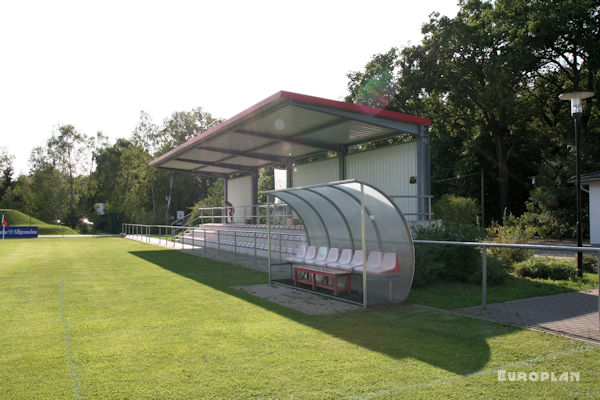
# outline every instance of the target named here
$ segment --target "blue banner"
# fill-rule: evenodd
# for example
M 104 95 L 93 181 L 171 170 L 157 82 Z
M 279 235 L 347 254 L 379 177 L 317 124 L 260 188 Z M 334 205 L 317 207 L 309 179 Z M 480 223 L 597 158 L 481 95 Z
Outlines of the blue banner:
M 11 238 L 38 238 L 38 226 L 5 226 L 4 229 L 4 238 L 10 239 Z M 1 231 L 0 234 L 1 236 Z

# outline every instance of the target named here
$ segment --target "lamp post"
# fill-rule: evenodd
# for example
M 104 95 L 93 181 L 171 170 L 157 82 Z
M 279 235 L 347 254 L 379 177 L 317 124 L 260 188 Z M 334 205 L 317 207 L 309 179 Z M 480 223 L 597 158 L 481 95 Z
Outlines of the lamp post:
M 579 147 L 581 132 L 581 119 L 583 112 L 583 100 L 593 96 L 595 92 L 585 91 L 574 91 L 560 94 L 558 99 L 565 100 L 570 100 L 571 104 L 571 114 L 574 119 L 575 125 L 576 168 L 576 185 L 577 221 L 577 246 L 582 247 L 581 198 L 581 190 L 580 169 L 579 165 L 580 161 L 579 151 Z M 583 276 L 582 251 L 577 253 L 577 263 L 578 275 L 581 279 Z

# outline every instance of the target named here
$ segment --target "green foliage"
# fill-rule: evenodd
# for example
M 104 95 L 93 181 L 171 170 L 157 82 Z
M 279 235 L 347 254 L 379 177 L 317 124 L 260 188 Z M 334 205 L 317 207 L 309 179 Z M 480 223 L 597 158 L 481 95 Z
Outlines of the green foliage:
M 207 217 L 212 215 L 217 216 L 222 216 L 226 214 L 221 210 L 216 210 L 212 211 L 200 210 L 203 208 L 224 207 L 224 191 L 223 180 L 214 180 L 212 185 L 208 189 L 207 195 L 193 206 L 192 212 L 190 218 L 193 224 L 208 222 L 223 222 L 221 218 L 210 219 L 201 217 Z
M 546 279 L 557 280 L 575 280 L 577 277 L 577 266 L 573 259 L 568 258 L 548 257 L 530 257 L 529 259 L 515 264 L 515 275 L 522 277 L 526 277 Z
M 274 167 L 270 166 L 270 167 L 261 168 L 259 171 L 258 182 L 258 199 L 259 203 L 266 203 L 267 199 L 265 194 L 261 194 L 261 192 L 275 189 L 274 188 Z
M 526 211 L 526 202 L 530 198 L 534 205 L 530 218 L 542 236 L 560 238 L 574 237 L 575 218 L 574 189 L 566 180 L 574 174 L 574 153 L 573 122 L 566 103 L 557 99 L 560 93 L 575 89 L 597 90 L 600 84 L 600 65 L 597 61 L 600 53 L 600 20 L 597 0 L 518 1 L 500 0 L 493 2 L 468 0 L 459 2 L 460 10 L 453 19 L 434 13 L 423 27 L 424 39 L 420 44 L 376 54 L 366 65 L 363 71 L 348 74 L 349 101 L 373 105 L 386 105 L 387 109 L 420 115 L 435 120 L 431 128 L 432 194 L 437 197 L 449 193 L 479 199 L 481 188 L 479 172 L 484 172 L 485 212 L 487 221 L 501 219 L 506 209 L 518 215 Z M 600 170 L 600 160 L 595 155 L 600 152 L 600 104 L 597 96 L 586 101 L 582 121 L 584 145 L 581 149 L 582 171 Z M 380 98 L 390 98 L 386 90 L 394 91 L 390 102 L 381 102 Z M 533 186 L 531 176 L 538 178 Z
M 450 194 L 444 194 L 440 199 L 434 202 L 432 206 L 434 217 L 436 219 L 441 219 L 444 225 L 465 225 L 478 226 L 478 220 L 479 208 L 475 199 L 462 197 Z
M 533 238 L 533 232 L 532 228 L 523 224 L 521 219 L 508 214 L 503 218 L 503 226 L 495 222 L 487 229 L 487 235 L 493 237 L 493 241 L 497 243 L 507 243 L 526 244 Z M 490 248 L 489 252 L 491 256 L 496 258 L 502 265 L 504 270 L 512 271 L 514 264 L 525 260 L 533 254 L 533 250 L 512 248 Z
M 413 281 L 415 287 L 425 286 L 439 281 L 480 282 L 482 263 L 480 248 L 450 245 L 416 244 L 416 258 L 415 275 Z M 416 239 L 423 240 L 472 242 L 483 240 L 483 232 L 474 226 L 464 225 L 448 225 L 450 226 L 421 228 L 416 232 Z M 501 262 L 492 257 L 488 257 L 488 282 L 493 285 L 505 279 L 508 275 L 504 269 Z
M 597 255 L 592 255 L 584 253 L 582 263 L 584 273 L 585 272 L 593 273 L 597 273 L 598 272 L 599 264 L 599 260 Z

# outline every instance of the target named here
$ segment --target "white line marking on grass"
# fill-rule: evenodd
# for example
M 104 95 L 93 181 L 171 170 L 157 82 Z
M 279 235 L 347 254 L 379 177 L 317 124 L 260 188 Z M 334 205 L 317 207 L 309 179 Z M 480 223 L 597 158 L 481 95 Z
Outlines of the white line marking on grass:
M 448 383 L 459 380 L 491 374 L 497 374 L 499 370 L 511 370 L 519 367 L 528 366 L 544 361 L 574 354 L 586 351 L 593 349 L 597 349 L 597 346 L 584 346 L 573 349 L 533 358 L 526 360 L 508 364 L 496 369 L 488 369 L 465 375 L 460 375 L 449 378 L 436 380 L 429 382 L 406 386 L 377 391 L 354 397 L 347 398 L 350 399 L 369 399 L 418 389 L 425 388 Z
M 72 354 L 71 344 L 69 331 L 65 315 L 63 301 L 63 291 L 64 283 L 61 278 L 59 281 L 59 300 L 58 298 L 59 311 L 64 332 L 65 343 L 68 359 L 69 367 L 76 399 L 81 399 L 81 392 L 78 380 L 78 378 L 73 359 Z

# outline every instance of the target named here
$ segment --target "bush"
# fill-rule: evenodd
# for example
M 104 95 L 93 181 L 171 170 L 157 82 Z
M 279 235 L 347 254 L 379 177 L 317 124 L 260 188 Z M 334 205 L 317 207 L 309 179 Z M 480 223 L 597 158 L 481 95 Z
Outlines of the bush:
M 416 287 L 425 285 L 441 279 L 468 282 L 474 280 L 481 267 L 480 249 L 473 247 L 465 247 L 449 245 L 416 244 L 416 259 L 415 276 L 413 282 Z M 422 228 L 417 230 L 416 238 L 422 240 L 451 241 L 480 241 L 483 236 L 483 232 L 475 227 L 466 225 L 459 226 L 452 225 L 448 226 Z
M 577 276 L 577 270 L 576 263 L 573 259 L 553 257 L 530 257 L 530 258 L 515 265 L 515 275 L 522 277 L 540 278 L 544 279 L 561 280 L 575 280 Z
M 583 254 L 583 268 L 584 272 L 597 273 L 599 264 L 598 263 L 598 258 L 599 257 L 588 254 Z
M 445 194 L 431 206 L 435 219 L 441 219 L 445 226 L 454 225 L 463 226 L 461 225 L 477 226 L 479 210 L 476 200 L 471 198 L 461 197 L 449 194 Z
M 494 237 L 494 242 L 503 243 L 516 243 L 527 244 L 533 237 L 533 231 L 521 223 L 520 219 L 509 214 L 504 216 L 503 221 L 503 225 L 499 225 L 497 222 L 492 224 L 487 230 L 488 235 Z M 528 249 L 506 248 L 491 248 L 489 254 L 500 261 L 504 270 L 511 272 L 514 268 L 514 264 L 525 260 L 533 255 L 533 251 Z

